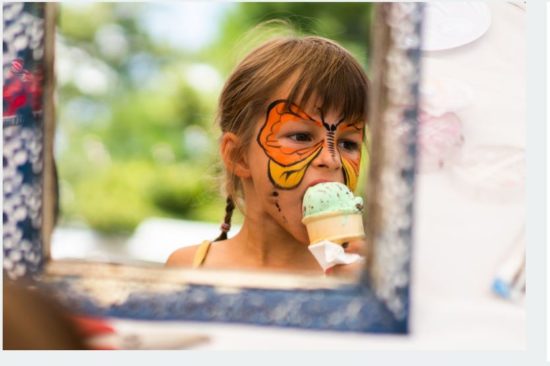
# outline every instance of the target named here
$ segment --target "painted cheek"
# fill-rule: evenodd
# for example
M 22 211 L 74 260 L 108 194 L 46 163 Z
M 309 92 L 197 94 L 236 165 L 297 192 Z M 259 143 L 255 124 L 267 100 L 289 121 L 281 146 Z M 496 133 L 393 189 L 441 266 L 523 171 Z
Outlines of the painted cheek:
M 295 164 L 288 166 L 283 166 L 272 160 L 269 161 L 268 166 L 268 174 L 271 181 L 277 188 L 286 189 L 292 189 L 298 186 L 301 182 L 307 169 L 320 152 L 322 148 L 322 144 L 312 154 L 303 160 Z
M 358 178 L 359 174 L 359 169 L 361 157 L 360 155 L 357 159 L 349 159 L 343 158 L 341 159 L 342 163 L 342 167 L 344 175 L 344 182 L 350 189 L 350 190 L 354 191 L 357 185 Z
M 353 159 L 349 159 L 341 156 L 342 166 L 343 171 L 344 175 L 344 182 L 353 192 L 356 188 L 359 174 L 359 170 L 361 159 L 361 152 L 359 149 L 359 153 L 357 157 Z M 341 133 L 347 130 L 360 131 L 361 135 L 361 141 L 363 141 L 364 131 L 364 126 L 359 123 L 350 123 L 348 124 L 342 124 L 338 126 L 338 129 Z

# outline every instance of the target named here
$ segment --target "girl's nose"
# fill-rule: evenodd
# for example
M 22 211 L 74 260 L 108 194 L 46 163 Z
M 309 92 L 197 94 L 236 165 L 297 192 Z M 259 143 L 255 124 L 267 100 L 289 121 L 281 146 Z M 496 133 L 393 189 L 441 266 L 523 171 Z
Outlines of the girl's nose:
M 342 168 L 341 160 L 339 153 L 335 147 L 330 145 L 326 142 L 325 143 L 319 154 L 312 163 L 317 167 L 332 169 L 336 170 Z

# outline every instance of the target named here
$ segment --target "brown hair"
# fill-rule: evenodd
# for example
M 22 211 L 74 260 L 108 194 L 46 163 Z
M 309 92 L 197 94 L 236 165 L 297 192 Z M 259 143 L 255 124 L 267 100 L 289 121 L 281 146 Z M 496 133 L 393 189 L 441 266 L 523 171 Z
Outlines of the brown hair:
M 232 132 L 239 136 L 242 142 L 234 152 L 235 156 L 243 155 L 254 139 L 254 133 L 257 119 L 263 114 L 274 93 L 293 76 L 296 80 L 285 100 L 298 105 L 305 105 L 314 97 L 319 99 L 323 113 L 335 108 L 345 120 L 366 120 L 367 110 L 368 79 L 361 66 L 349 52 L 331 40 L 316 36 L 297 37 L 293 36 L 276 38 L 268 41 L 252 51 L 241 61 L 231 74 L 225 84 L 219 100 L 217 120 L 223 133 Z M 235 205 L 243 194 L 240 178 L 226 170 L 225 187 L 227 198 L 226 212 L 221 235 L 215 240 L 225 240 L 230 227 L 231 217 Z

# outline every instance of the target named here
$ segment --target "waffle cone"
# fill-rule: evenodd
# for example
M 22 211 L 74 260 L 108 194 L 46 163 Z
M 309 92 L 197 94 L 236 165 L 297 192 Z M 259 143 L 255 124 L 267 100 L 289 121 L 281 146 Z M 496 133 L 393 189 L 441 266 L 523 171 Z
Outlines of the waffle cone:
M 363 225 L 363 219 L 360 213 L 347 214 L 335 213 L 325 213 L 327 214 L 318 215 L 311 217 L 305 217 L 302 221 L 306 226 L 310 242 L 312 244 L 325 240 L 340 244 L 353 239 L 363 238 L 365 235 Z

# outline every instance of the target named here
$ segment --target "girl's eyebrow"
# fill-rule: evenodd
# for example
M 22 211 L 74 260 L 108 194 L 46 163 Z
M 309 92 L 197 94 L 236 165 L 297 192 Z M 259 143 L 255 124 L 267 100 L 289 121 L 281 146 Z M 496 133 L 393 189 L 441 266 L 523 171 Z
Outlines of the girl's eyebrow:
M 306 116 L 309 120 L 313 121 L 317 121 L 316 119 L 312 117 L 300 106 L 286 99 L 282 99 L 274 102 L 271 104 L 274 105 L 280 103 L 285 103 L 285 113 L 287 113 L 295 116 L 303 120 L 302 116 L 299 115 L 300 113 Z M 296 112 L 292 110 L 294 108 L 298 111 Z
M 300 120 L 304 120 L 304 118 L 298 114 L 291 110 L 287 111 L 289 112 L 285 112 L 296 117 Z M 311 119 L 312 119 L 311 117 L 300 109 L 299 111 L 304 114 Z
M 356 135 L 361 136 L 362 134 L 360 130 L 355 130 L 348 129 L 341 131 L 340 135 L 348 136 L 352 135 Z
M 295 120 L 294 119 L 293 123 L 285 125 L 286 126 L 289 128 L 291 128 L 296 125 L 299 124 L 301 128 L 305 127 L 313 129 L 319 128 L 323 128 L 322 127 L 315 123 L 311 123 L 315 121 L 313 121 L 300 118 Z
M 367 124 L 361 121 L 357 121 L 355 122 L 344 123 L 343 126 L 344 129 L 349 130 L 353 129 L 359 131 L 359 132 L 363 130 L 365 127 L 366 125 Z

